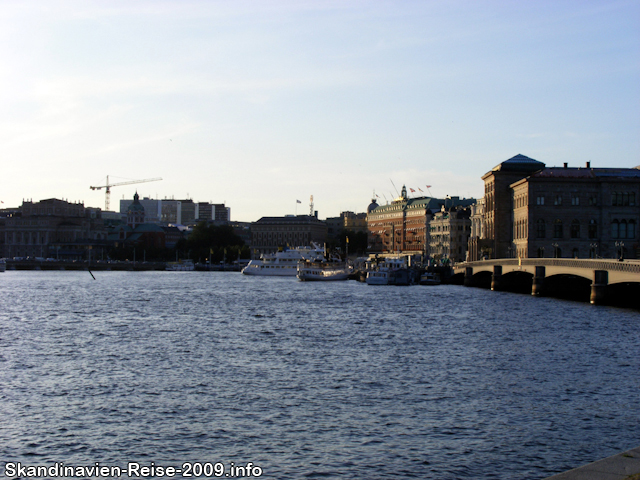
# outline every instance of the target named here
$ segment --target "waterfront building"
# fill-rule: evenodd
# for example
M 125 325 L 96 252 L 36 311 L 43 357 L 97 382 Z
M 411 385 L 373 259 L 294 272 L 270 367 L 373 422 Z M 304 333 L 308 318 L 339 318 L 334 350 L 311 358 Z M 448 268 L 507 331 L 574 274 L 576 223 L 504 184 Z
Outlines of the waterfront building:
M 95 258 L 99 258 L 106 243 L 107 232 L 101 217 L 101 208 L 86 208 L 82 202 L 73 203 L 53 198 L 36 202 L 24 201 L 17 211 L 4 219 L 3 235 L 4 245 L 4 255 L 9 258 L 16 257 L 31 257 L 65 259 L 72 260 L 88 259 L 91 254 Z
M 444 199 L 438 199 L 430 197 L 424 197 L 408 198 L 407 189 L 403 186 L 400 196 L 387 205 L 379 205 L 373 199 L 368 208 L 367 220 L 369 253 L 409 253 L 430 255 L 430 245 L 431 245 L 429 224 L 435 212 L 440 212 L 443 206 L 446 209 L 459 206 L 466 207 L 475 203 L 475 199 L 461 199 L 457 197 L 448 197 Z
M 484 210 L 484 197 L 475 204 L 470 206 L 470 216 L 471 228 L 468 243 L 466 261 L 477 261 L 487 254 L 485 253 L 489 250 L 490 246 L 486 239 L 485 233 Z
M 492 258 L 503 258 L 508 256 L 509 249 L 512 245 L 511 233 L 512 209 L 511 201 L 512 197 L 510 185 L 515 182 L 544 168 L 546 164 L 519 154 L 495 166 L 491 171 L 485 174 L 481 179 L 485 182 L 484 193 L 484 220 L 485 236 L 488 241 L 486 252 Z
M 584 168 L 571 168 L 565 163 L 563 167 L 546 168 L 511 184 L 512 203 L 511 231 L 512 247 L 508 253 L 521 258 L 533 257 L 610 258 L 621 257 L 638 258 L 638 226 L 640 222 L 640 168 L 592 168 L 588 161 Z
M 251 224 L 251 252 L 252 258 L 258 258 L 263 254 L 275 253 L 280 249 L 287 247 L 309 246 L 312 242 L 323 245 L 327 238 L 327 226 L 325 222 L 318 220 L 317 213 L 313 216 L 307 215 L 290 215 L 282 217 L 264 217 Z
M 590 162 L 586 162 L 585 167 L 571 167 L 565 162 L 562 167 L 548 167 L 543 163 L 520 154 L 495 167 L 481 178 L 485 181 L 485 193 L 482 217 L 481 236 L 471 235 L 469 259 L 474 260 L 484 256 L 495 258 L 567 257 L 586 258 L 638 257 L 639 243 L 638 225 L 640 221 L 640 168 L 592 168 Z
M 441 211 L 434 213 L 429 223 L 429 255 L 433 258 L 439 260 L 448 260 L 452 262 L 460 262 L 466 260 L 468 242 L 471 231 L 471 208 L 458 206 L 447 209 L 442 205 Z

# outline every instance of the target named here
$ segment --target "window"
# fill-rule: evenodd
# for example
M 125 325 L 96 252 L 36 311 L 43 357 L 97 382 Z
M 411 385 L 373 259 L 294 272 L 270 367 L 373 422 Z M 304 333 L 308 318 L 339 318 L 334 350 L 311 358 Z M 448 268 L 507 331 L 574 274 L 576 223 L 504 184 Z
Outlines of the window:
M 571 204 L 574 206 L 578 206 L 579 204 L 579 197 L 577 196 L 572 195 L 571 200 Z
M 590 239 L 597 238 L 597 222 L 593 219 L 592 218 L 589 222 L 588 229 L 588 236 Z
M 579 238 L 580 236 L 580 225 L 578 220 L 573 220 L 571 224 L 570 230 L 570 234 L 571 238 Z
M 589 206 L 596 206 L 597 204 L 597 198 L 594 196 L 590 196 L 588 202 Z
M 536 199 L 536 204 L 539 205 L 544 205 L 544 196 L 538 196 Z
M 621 239 L 627 238 L 627 224 L 626 220 L 622 220 L 619 225 L 619 238 L 623 238 Z
M 576 259 L 579 258 L 579 249 L 577 248 L 573 248 L 572 253 L 572 257 Z
M 554 238 L 563 238 L 563 224 L 562 220 L 558 219 L 554 222 Z
M 627 225 L 627 238 L 631 239 L 635 239 L 636 235 L 636 225 L 634 220 L 630 220 L 628 224 Z
M 619 223 L 617 219 L 616 219 L 612 221 L 611 228 L 611 234 L 612 238 L 619 238 Z
M 546 230 L 545 221 L 541 219 L 538 219 L 536 223 L 536 237 L 539 238 L 545 238 L 546 236 Z

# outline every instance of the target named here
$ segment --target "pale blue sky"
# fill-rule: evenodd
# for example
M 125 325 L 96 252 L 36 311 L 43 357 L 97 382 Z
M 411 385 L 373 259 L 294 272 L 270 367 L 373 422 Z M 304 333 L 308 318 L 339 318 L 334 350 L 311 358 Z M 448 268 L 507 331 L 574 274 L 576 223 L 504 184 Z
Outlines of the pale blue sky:
M 0 0 L 0 199 L 5 207 L 20 205 L 23 199 L 63 198 L 103 208 L 105 195 L 88 187 L 110 181 L 162 177 L 164 181 L 112 189 L 112 208 L 138 191 L 141 196 L 191 198 L 197 201 L 227 202 L 234 220 L 252 221 L 266 215 L 285 215 L 306 212 L 311 194 L 321 219 L 347 210 L 365 211 L 374 189 L 382 197 L 396 196 L 391 182 L 416 189 L 431 185 L 432 195 L 483 196 L 482 175 L 500 162 L 520 153 L 552 165 L 640 166 L 640 1 L 187 1 L 56 1 Z

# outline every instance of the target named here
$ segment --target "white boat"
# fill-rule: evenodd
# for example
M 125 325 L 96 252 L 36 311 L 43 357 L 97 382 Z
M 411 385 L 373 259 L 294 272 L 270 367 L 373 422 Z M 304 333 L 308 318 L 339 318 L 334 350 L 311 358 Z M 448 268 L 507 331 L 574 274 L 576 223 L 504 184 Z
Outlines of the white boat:
M 324 260 L 325 250 L 314 242 L 311 246 L 298 247 L 277 252 L 273 254 L 263 254 L 260 259 L 252 260 L 249 263 L 241 272 L 246 275 L 265 276 L 296 276 L 299 262 L 307 261 L 318 262 Z
M 297 273 L 298 279 L 302 281 L 328 281 L 347 280 L 352 270 L 349 266 L 342 262 L 302 262 L 298 264 Z
M 4 272 L 6 269 L 6 261 L 4 259 L 0 259 L 0 272 Z
M 184 259 L 186 260 L 182 260 L 175 262 L 167 262 L 166 267 L 166 271 L 194 271 L 195 267 L 193 260 L 189 259 Z

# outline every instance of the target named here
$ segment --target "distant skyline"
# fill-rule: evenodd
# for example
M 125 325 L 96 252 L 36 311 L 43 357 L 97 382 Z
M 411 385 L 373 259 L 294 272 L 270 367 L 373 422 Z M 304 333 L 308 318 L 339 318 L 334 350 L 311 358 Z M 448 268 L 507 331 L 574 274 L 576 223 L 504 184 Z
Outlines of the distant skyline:
M 4 0 L 0 12 L 0 122 L 0 200 L 3 208 L 19 206 L 24 199 L 62 198 L 104 208 L 104 190 L 92 191 L 88 186 L 121 181 L 161 177 L 163 181 L 113 188 L 111 210 L 137 191 L 141 197 L 172 198 L 226 204 L 233 220 L 254 221 L 262 217 L 307 213 L 310 195 L 321 218 L 336 216 L 342 211 L 365 212 L 374 191 L 383 199 L 397 196 L 394 186 L 426 190 L 428 184 L 433 196 L 483 197 L 482 174 L 519 153 L 553 166 L 583 166 L 589 160 L 592 167 L 636 167 L 640 162 L 640 2 L 634 1 L 338 1 L 232 1 L 198 0 L 110 1 Z

